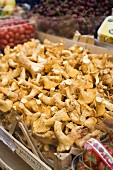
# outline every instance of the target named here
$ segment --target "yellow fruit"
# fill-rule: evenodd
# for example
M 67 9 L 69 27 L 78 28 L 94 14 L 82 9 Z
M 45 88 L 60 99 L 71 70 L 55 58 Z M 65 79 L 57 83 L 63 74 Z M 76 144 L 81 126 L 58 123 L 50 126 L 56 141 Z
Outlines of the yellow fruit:
M 14 0 L 6 0 L 5 2 L 5 6 L 8 5 L 10 5 L 14 7 L 16 5 L 16 1 Z
M 3 15 L 12 15 L 14 10 L 14 8 L 10 5 L 6 5 L 3 9 Z
M 0 0 L 0 7 L 3 7 L 4 5 L 4 0 Z

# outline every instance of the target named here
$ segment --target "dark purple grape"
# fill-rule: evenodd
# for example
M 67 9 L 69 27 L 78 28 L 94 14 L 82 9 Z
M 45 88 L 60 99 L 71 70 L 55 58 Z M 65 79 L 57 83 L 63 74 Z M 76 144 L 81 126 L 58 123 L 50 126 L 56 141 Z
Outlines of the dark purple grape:
M 72 33 L 76 31 L 76 27 L 75 24 L 76 22 L 78 26 L 77 29 L 83 34 L 95 34 L 95 32 L 102 22 L 105 17 L 111 14 L 111 10 L 113 6 L 113 4 L 112 4 L 109 2 L 113 0 L 86 0 L 88 1 L 82 0 L 40 0 L 40 3 L 36 4 L 32 10 L 32 13 L 37 13 L 44 17 L 43 18 L 43 22 L 40 23 L 40 25 L 43 24 L 42 28 L 47 32 L 51 32 L 52 34 L 52 28 L 54 33 L 56 30 L 56 34 L 59 35 L 63 36 L 64 35 L 70 37 L 68 36 L 72 36 Z M 49 17 L 49 19 L 46 18 Z M 67 32 L 68 30 L 68 34 Z
M 84 6 L 80 6 L 79 9 L 79 11 L 81 11 L 85 10 L 85 7 Z
M 106 0 L 104 2 L 105 5 L 108 5 L 110 3 L 108 2 L 110 1 Z

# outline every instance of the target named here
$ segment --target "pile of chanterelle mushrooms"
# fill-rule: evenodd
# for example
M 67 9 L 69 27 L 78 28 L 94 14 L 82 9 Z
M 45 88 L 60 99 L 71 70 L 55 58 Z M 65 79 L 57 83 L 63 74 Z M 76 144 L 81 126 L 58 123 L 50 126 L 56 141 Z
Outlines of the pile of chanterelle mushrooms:
M 113 56 L 105 54 L 93 54 L 88 50 L 74 45 L 69 48 L 64 46 L 63 42 L 53 43 L 46 39 L 43 44 L 36 40 L 33 39 L 29 42 L 25 43 L 22 45 L 18 45 L 12 49 L 8 45 L 4 51 L 4 55 L 0 54 L 0 109 L 3 113 L 13 111 L 19 115 L 20 119 L 23 119 L 38 145 L 43 145 L 43 149 L 51 151 L 50 150 L 53 145 L 57 152 L 69 151 L 73 145 L 76 145 L 82 149 L 84 141 L 85 141 L 92 137 L 101 138 L 105 133 L 95 128 L 95 125 L 103 119 L 107 117 L 113 116 L 113 64 L 109 60 Z M 10 118 L 10 114 L 5 117 L 3 122 Z

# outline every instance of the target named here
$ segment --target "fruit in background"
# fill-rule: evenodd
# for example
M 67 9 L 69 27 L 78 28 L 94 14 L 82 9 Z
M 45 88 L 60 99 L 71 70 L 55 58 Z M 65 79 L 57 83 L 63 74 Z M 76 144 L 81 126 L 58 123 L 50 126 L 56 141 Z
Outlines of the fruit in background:
M 0 0 L 0 7 L 3 7 L 4 3 L 4 0 Z
M 16 6 L 13 11 L 13 13 L 15 13 L 18 14 L 16 13 L 20 14 L 25 12 L 23 8 L 19 6 Z
M 16 6 L 16 1 L 14 0 L 5 0 L 5 5 L 10 5 L 14 7 Z
M 0 50 L 3 51 L 7 44 L 8 45 L 10 46 L 13 47 L 18 44 L 22 44 L 28 41 L 32 38 L 35 38 L 35 22 L 23 19 L 20 19 L 20 17 L 12 17 L 8 19 L 6 19 L 6 20 L 2 22 L 1 20 L 0 25 Z
M 1 14 L 6 15 L 12 15 L 14 10 L 14 7 L 10 5 L 6 5 L 3 9 L 3 13 Z
M 18 6 L 14 6 L 10 4 L 11 5 L 7 4 L 9 5 L 5 5 L 4 7 L 1 7 L 0 15 L 3 16 L 5 16 L 8 15 L 6 16 L 10 15 L 19 14 L 23 14 L 25 11 L 22 7 Z M 11 0 L 10 0 L 10 1 L 11 4 Z M 7 1 L 8 2 L 9 4 L 9 1 Z M 14 2 L 13 0 L 12 2 Z
M 33 12 L 36 13 L 38 13 L 44 16 L 61 16 L 77 14 L 75 15 L 79 16 L 83 16 L 83 17 L 87 16 L 89 17 L 91 15 L 96 16 L 100 16 L 104 15 L 105 16 L 106 14 L 110 14 L 111 10 L 112 6 L 113 7 L 109 0 L 103 0 L 105 1 L 99 0 L 87 0 L 87 2 L 82 0 L 69 0 L 71 1 L 66 0 L 62 0 L 58 1 L 54 0 L 40 0 L 40 3 L 35 5 L 34 9 L 33 7 Z
M 7 5 L 10 5 L 14 7 L 16 6 L 16 1 L 14 0 L 0 0 L 0 6 L 3 7 Z
M 80 0 L 56 0 L 40 0 L 40 3 L 35 5 L 36 6 L 32 9 L 33 13 L 38 13 L 39 15 L 37 18 L 38 28 L 42 31 L 46 32 L 47 33 L 52 33 L 58 36 L 61 36 L 69 38 L 73 38 L 73 36 L 76 30 L 77 30 L 82 34 L 88 34 L 97 36 L 96 33 L 101 23 L 102 23 L 106 16 L 108 16 L 111 14 L 111 10 L 113 6 L 113 5 L 109 2 L 113 0 L 86 0 L 88 1 Z M 70 19 L 68 20 L 64 18 L 66 17 L 70 17 Z

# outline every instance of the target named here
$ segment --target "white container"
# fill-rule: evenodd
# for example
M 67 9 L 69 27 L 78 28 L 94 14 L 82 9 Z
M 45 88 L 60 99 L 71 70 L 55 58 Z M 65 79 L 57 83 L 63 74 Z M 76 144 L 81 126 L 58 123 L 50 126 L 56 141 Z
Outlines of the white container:
M 108 16 L 104 21 L 98 30 L 98 40 L 102 42 L 108 43 L 109 44 L 113 44 L 113 16 Z

